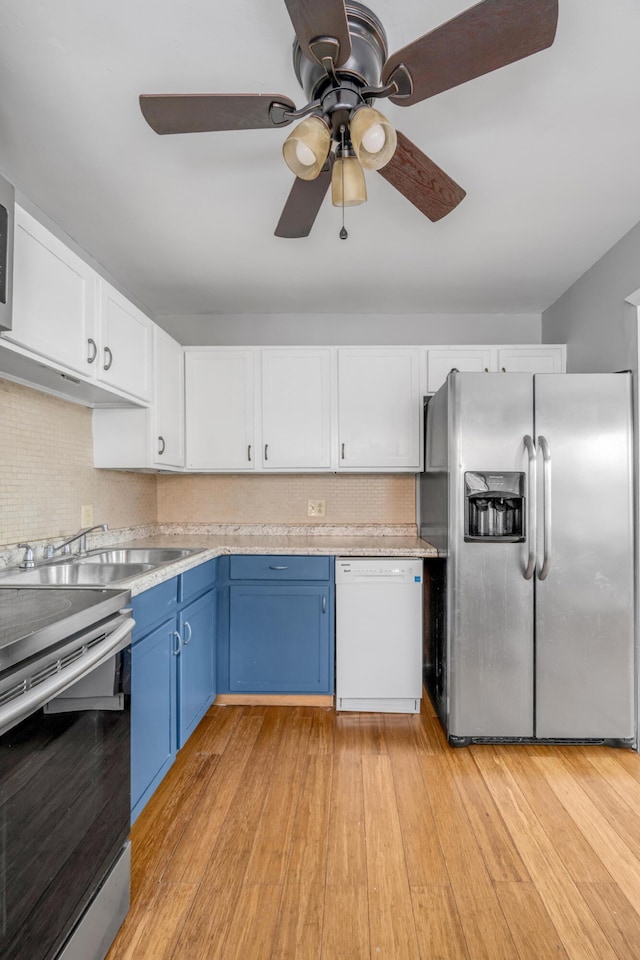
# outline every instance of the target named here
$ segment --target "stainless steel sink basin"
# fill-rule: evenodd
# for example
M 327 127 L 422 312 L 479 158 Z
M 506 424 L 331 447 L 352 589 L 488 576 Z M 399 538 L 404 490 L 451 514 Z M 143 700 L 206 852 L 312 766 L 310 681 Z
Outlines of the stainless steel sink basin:
M 90 586 L 117 583 L 151 570 L 155 565 L 151 563 L 101 563 L 91 564 L 79 563 L 75 561 L 59 562 L 26 570 L 14 570 L 8 574 L 0 576 L 0 584 L 7 586 L 13 585 L 18 586 Z
M 190 555 L 197 551 L 188 549 L 170 548 L 115 548 L 96 551 L 76 559 L 79 564 L 120 564 L 141 563 L 157 565 L 175 561 Z

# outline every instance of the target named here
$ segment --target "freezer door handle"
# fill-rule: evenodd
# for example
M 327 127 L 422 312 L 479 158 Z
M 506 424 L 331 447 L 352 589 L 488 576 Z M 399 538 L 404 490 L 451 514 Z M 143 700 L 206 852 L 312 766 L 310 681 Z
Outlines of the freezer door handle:
M 528 456 L 528 466 L 527 527 L 528 559 L 526 568 L 524 572 L 524 578 L 529 581 L 534 575 L 536 561 L 536 449 L 531 435 L 524 435 L 524 443 Z
M 537 440 L 543 457 L 543 562 L 538 574 L 540 580 L 546 579 L 550 568 L 552 547 L 551 540 L 551 455 L 548 442 L 544 436 L 540 435 Z

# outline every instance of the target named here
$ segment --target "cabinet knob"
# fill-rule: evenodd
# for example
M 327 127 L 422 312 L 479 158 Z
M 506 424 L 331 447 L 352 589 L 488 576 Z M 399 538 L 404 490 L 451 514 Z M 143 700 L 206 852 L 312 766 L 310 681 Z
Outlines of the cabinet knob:
M 110 369 L 112 365 L 113 360 L 113 356 L 111 351 L 109 347 L 105 345 L 104 350 L 104 356 L 105 360 L 103 368 L 106 371 Z
M 94 362 L 97 356 L 97 344 L 93 338 L 88 338 L 87 343 L 88 343 L 89 351 L 87 358 L 87 362 L 90 364 Z
M 484 370 L 484 372 L 489 372 L 489 368 L 487 367 L 485 367 Z
M 501 370 L 502 372 L 506 372 L 506 368 L 504 367 L 502 367 Z
M 159 456 L 163 455 L 165 451 L 166 447 L 165 441 L 162 435 L 158 435 L 158 450 L 157 452 Z

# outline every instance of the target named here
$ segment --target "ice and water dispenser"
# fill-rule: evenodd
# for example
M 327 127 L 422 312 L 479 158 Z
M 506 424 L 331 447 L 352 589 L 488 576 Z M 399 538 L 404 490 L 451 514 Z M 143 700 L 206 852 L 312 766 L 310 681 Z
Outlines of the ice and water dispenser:
M 465 472 L 465 541 L 476 541 L 513 542 L 525 540 L 524 513 L 524 474 L 518 472 L 492 473 L 472 472 Z

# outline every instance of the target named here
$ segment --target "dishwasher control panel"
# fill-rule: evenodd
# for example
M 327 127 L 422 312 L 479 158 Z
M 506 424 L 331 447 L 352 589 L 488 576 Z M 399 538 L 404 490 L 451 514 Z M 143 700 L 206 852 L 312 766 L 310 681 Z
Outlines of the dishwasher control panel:
M 422 559 L 418 558 L 378 558 L 336 559 L 335 572 L 336 583 L 359 582 L 378 580 L 406 583 L 422 583 Z

